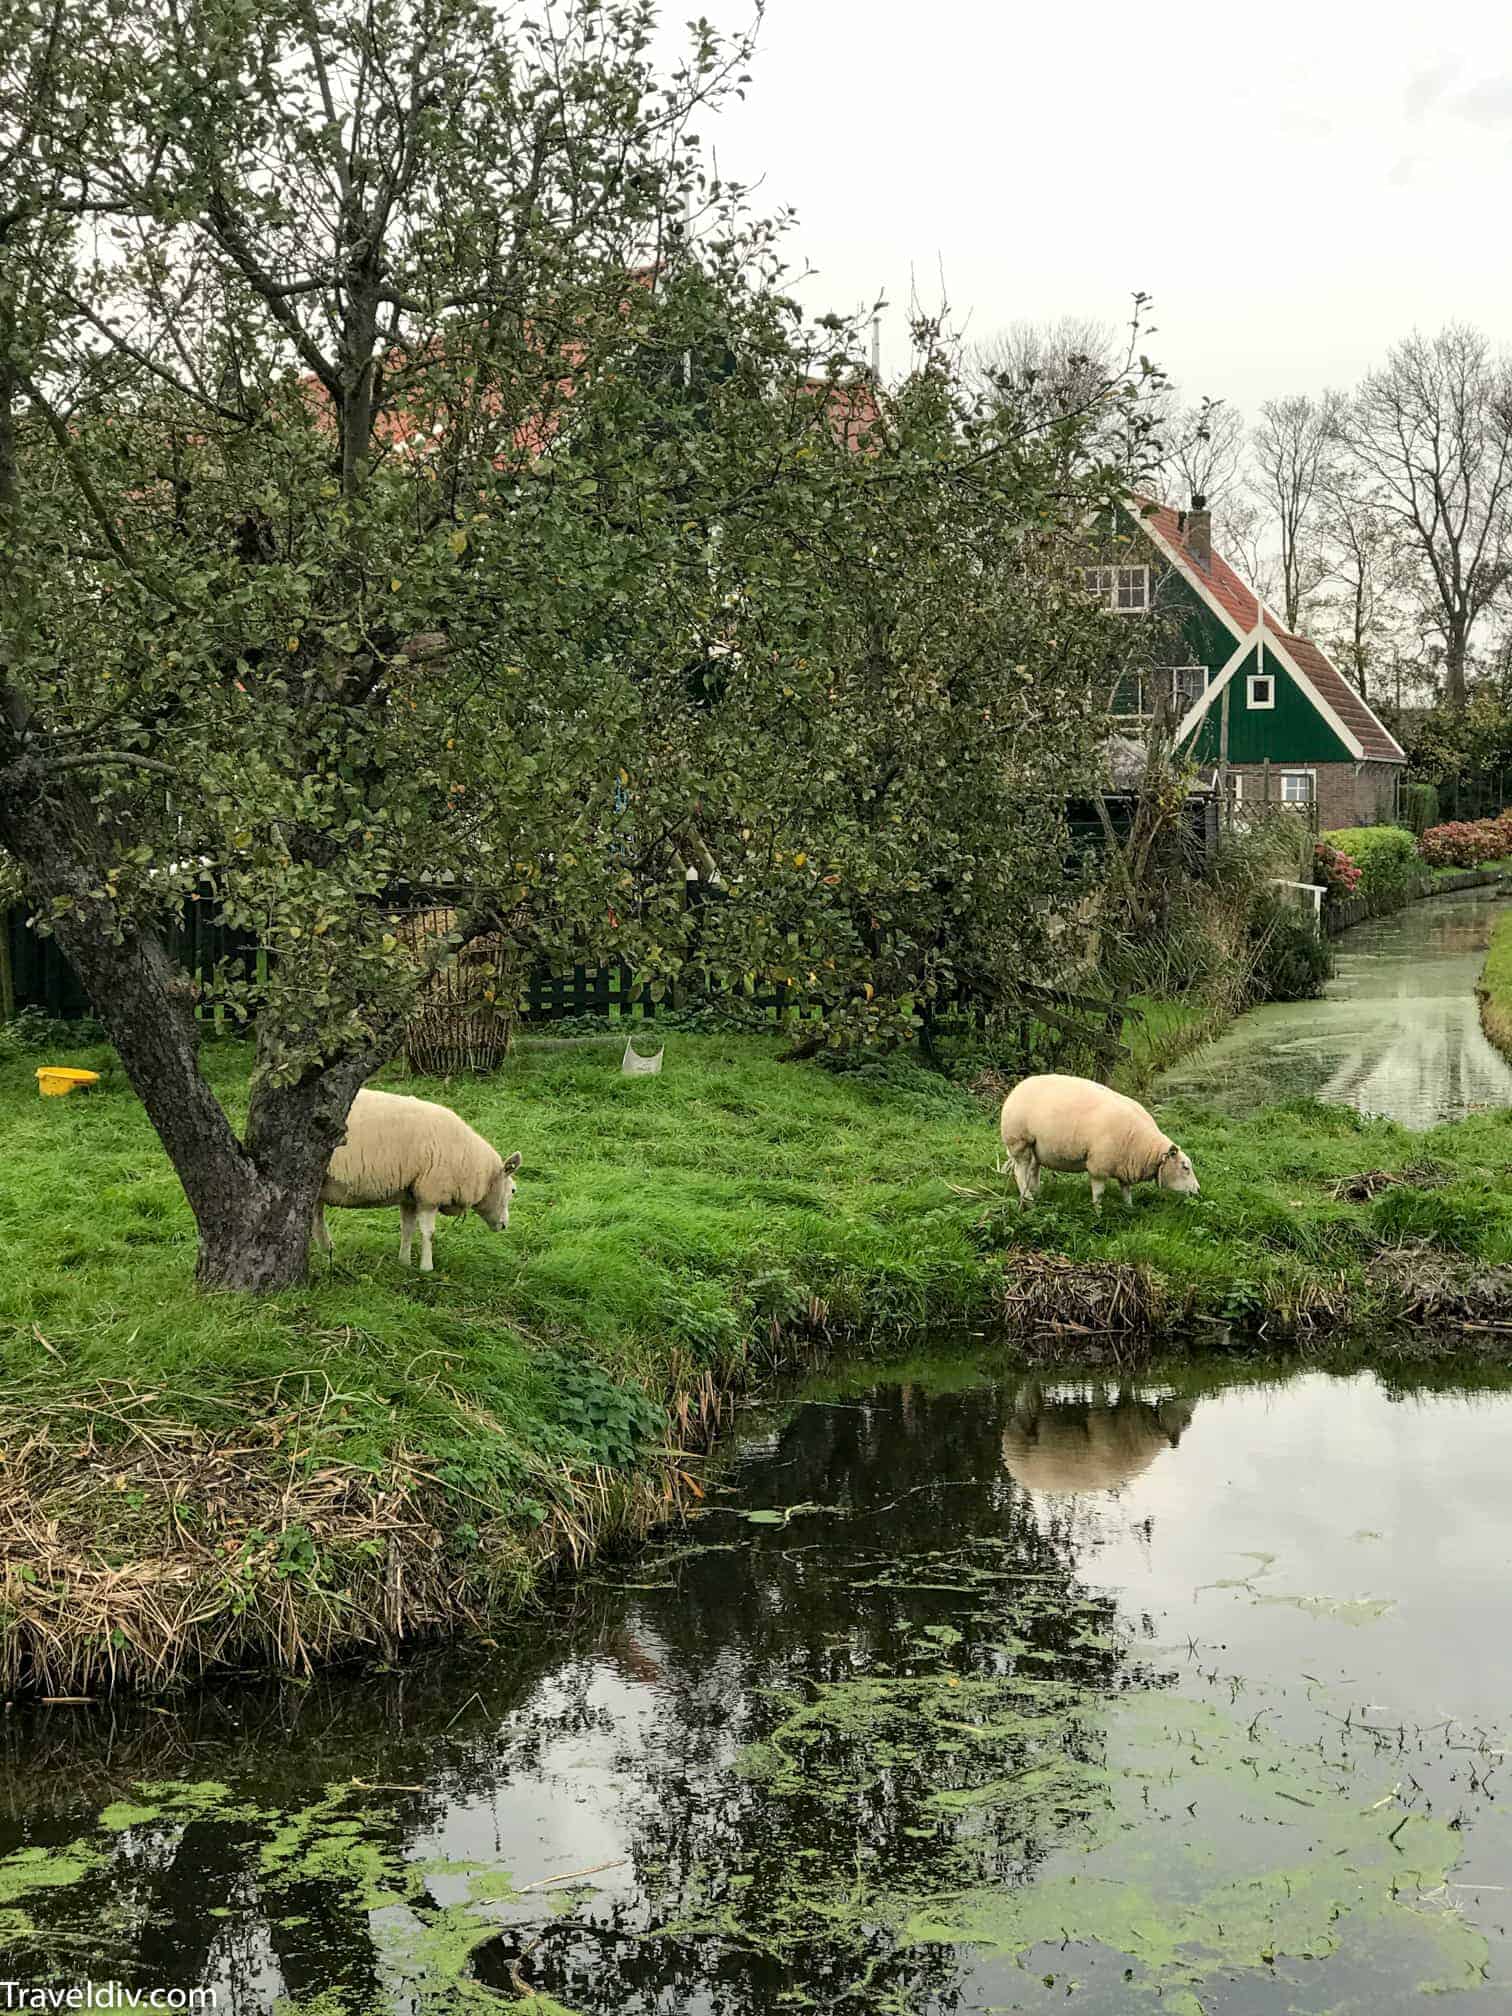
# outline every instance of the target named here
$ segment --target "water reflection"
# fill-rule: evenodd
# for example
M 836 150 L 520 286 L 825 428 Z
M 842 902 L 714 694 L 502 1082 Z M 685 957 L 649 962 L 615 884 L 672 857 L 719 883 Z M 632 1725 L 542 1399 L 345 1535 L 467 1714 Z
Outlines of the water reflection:
M 754 1427 L 706 1517 L 489 1647 L 435 1652 L 391 1674 L 331 1675 L 306 1690 L 207 1691 L 176 1713 L 19 1711 L 0 1724 L 0 1852 L 48 1849 L 69 1880 L 27 1887 L 24 1862 L 0 1861 L 3 1973 L 29 1982 L 218 1987 L 222 2011 L 419 2015 L 527 1983 L 582 2016 L 763 2016 L 783 2008 L 932 2013 L 1035 2006 L 1025 1986 L 1074 1966 L 1078 2008 L 1120 2016 L 1140 1988 L 1220 2012 L 1406 2006 L 1429 1975 L 1458 1990 L 1479 1965 L 1465 1921 L 1432 1901 L 1449 1877 L 1512 1882 L 1482 1736 L 1442 1744 L 1442 1717 L 1490 1732 L 1512 1685 L 1512 1653 L 1498 1607 L 1512 1531 L 1503 1485 L 1512 1400 L 1350 1380 L 1182 1370 L 1167 1381 L 1042 1382 L 936 1363 L 872 1385 L 836 1380 Z M 1347 1895 L 1304 1883 L 1313 1851 L 1349 1860 Z M 1274 1893 L 1234 1903 L 1274 1863 Z M 1116 1899 L 1146 1897 L 1138 1926 Z
M 1086 1393 L 1047 1392 L 1038 1380 L 1019 1385 L 1013 1397 L 1012 1416 L 1002 1435 L 1003 1466 L 1016 1481 L 1033 1493 L 1051 1495 L 1091 1492 L 1115 1492 L 1147 1469 L 1157 1456 L 1176 1447 L 1194 1415 L 1195 1401 L 1170 1395 L 1152 1401 L 1144 1399 L 1128 1384 L 1092 1386 Z
M 1482 892 L 1463 892 L 1429 901 L 1347 932 L 1339 944 L 1337 973 L 1323 1000 L 1263 1007 L 1248 1014 L 1221 1039 L 1162 1077 L 1161 1093 L 1197 1096 L 1226 1110 L 1244 1111 L 1288 1097 L 1309 1096 L 1420 1128 L 1488 1107 L 1512 1105 L 1512 1065 L 1488 1043 L 1481 1029 L 1474 990 L 1493 923 L 1505 899 Z

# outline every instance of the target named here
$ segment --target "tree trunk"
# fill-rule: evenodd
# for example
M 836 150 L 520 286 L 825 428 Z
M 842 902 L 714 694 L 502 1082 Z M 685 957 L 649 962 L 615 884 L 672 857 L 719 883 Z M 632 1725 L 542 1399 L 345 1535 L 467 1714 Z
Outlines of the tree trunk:
M 357 1089 L 382 1059 L 379 1049 L 341 1060 L 287 1087 L 254 1083 L 244 1146 L 198 1067 L 199 1036 L 190 982 L 169 956 L 157 931 L 122 915 L 100 887 L 104 875 L 91 857 L 98 826 L 94 810 L 77 788 L 46 778 L 24 759 L 0 776 L 0 842 L 24 865 L 36 906 L 46 913 L 179 1177 L 200 1233 L 196 1280 L 202 1287 L 267 1292 L 299 1284 L 306 1278 L 313 1214 L 320 1183 Z
M 1467 703 L 1466 669 L 1466 637 L 1464 629 L 1458 622 L 1450 626 L 1446 639 L 1445 678 L 1445 696 L 1447 704 L 1453 709 L 1463 709 Z
M 316 1184 L 295 1189 L 263 1179 L 247 1186 L 230 1186 L 216 1199 L 216 1209 L 195 1211 L 200 1237 L 194 1281 L 204 1291 L 233 1290 L 256 1294 L 269 1293 L 303 1284 L 307 1277 Z

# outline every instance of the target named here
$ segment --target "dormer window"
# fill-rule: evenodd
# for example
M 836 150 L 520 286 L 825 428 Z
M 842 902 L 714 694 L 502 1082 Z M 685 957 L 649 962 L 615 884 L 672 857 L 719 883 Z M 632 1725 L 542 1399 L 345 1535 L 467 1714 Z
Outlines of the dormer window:
M 1247 704 L 1250 710 L 1269 710 L 1275 707 L 1275 682 L 1271 674 L 1251 675 L 1247 682 Z
M 1083 569 L 1084 586 L 1089 594 L 1115 613 L 1143 613 L 1149 609 L 1149 571 L 1147 567 L 1088 567 Z

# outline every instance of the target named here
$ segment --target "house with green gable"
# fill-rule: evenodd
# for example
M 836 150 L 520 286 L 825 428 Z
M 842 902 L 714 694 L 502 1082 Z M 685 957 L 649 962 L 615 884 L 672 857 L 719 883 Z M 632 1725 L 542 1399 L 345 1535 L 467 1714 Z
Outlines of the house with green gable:
M 1159 717 L 1169 724 L 1175 745 L 1233 803 L 1273 802 L 1307 808 L 1323 829 L 1378 823 L 1394 818 L 1406 759 L 1403 749 L 1356 690 L 1316 644 L 1288 631 L 1212 546 L 1211 515 L 1199 497 L 1187 512 L 1133 498 L 1083 571 L 1087 589 L 1120 615 L 1142 623 L 1149 640 L 1149 664 L 1120 675 L 1110 701 L 1114 728 L 1121 735 L 1137 734 Z M 1143 655 L 1137 648 L 1126 660 L 1136 664 Z

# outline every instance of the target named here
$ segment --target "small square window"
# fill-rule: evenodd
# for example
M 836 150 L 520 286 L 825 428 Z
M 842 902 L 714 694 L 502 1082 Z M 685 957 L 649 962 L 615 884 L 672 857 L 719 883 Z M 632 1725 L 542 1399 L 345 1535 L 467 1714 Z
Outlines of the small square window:
M 1310 772 L 1282 772 L 1281 777 L 1281 799 L 1284 804 L 1309 805 L 1313 802 L 1314 788 L 1314 778 Z
M 1274 680 L 1271 675 L 1252 675 L 1247 680 L 1247 704 L 1250 709 L 1259 710 L 1273 709 L 1275 705 L 1275 691 Z

